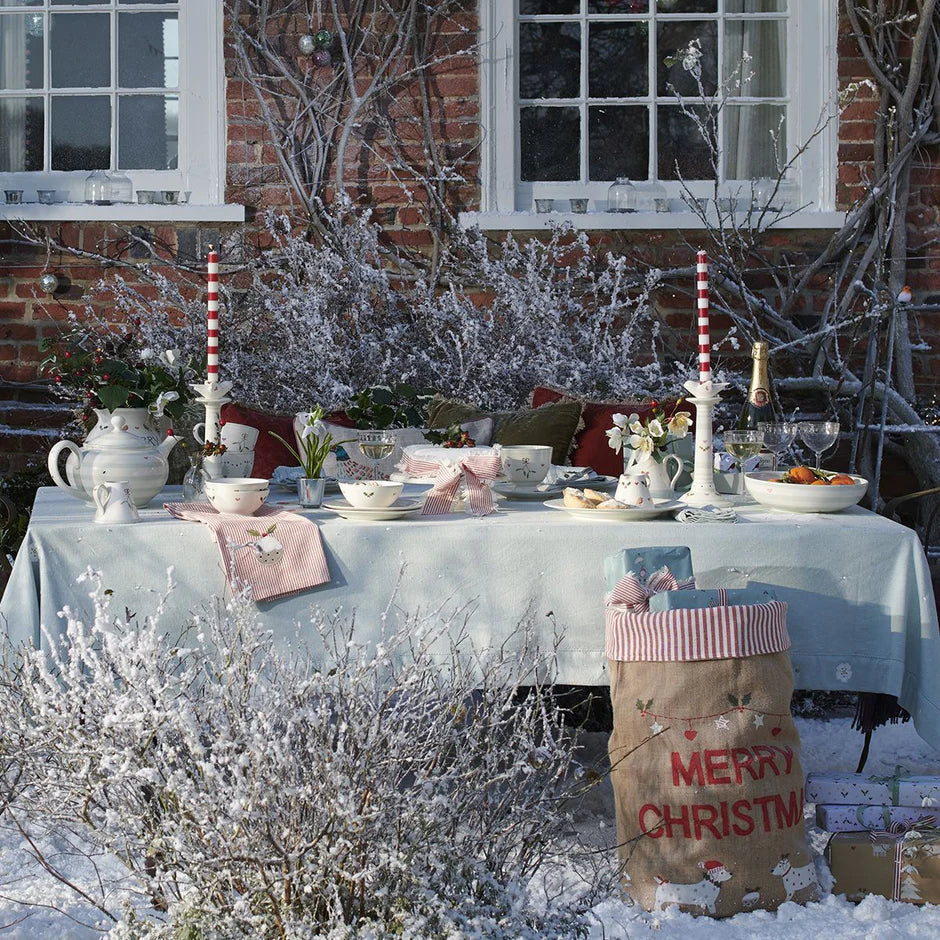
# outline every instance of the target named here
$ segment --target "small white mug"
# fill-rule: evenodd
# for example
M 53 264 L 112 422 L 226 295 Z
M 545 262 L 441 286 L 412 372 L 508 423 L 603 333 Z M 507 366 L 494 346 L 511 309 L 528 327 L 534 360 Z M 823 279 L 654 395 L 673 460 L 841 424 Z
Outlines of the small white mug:
M 649 488 L 649 478 L 647 474 L 642 472 L 632 472 L 620 476 L 615 495 L 617 500 L 629 506 L 636 507 L 651 508 L 653 504 Z
M 129 480 L 128 481 L 103 482 L 96 485 L 92 491 L 93 501 L 96 507 L 95 523 L 114 524 L 123 524 L 139 522 L 140 518 L 138 511 L 131 497 Z
M 225 422 L 220 429 L 220 442 L 225 445 L 227 452 L 232 453 L 245 454 L 253 452 L 259 435 L 259 430 L 251 426 L 232 422 Z M 200 422 L 193 427 L 193 436 L 200 445 L 205 445 L 205 422 Z

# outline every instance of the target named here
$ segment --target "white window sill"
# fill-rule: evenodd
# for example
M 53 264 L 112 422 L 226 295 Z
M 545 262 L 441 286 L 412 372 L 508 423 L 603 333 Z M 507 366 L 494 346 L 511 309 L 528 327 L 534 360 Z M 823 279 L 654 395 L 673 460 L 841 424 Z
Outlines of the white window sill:
M 558 223 L 569 222 L 578 230 L 704 230 L 706 226 L 698 215 L 691 212 L 649 213 L 645 212 L 627 213 L 593 212 L 579 213 L 554 211 L 549 213 L 522 212 L 504 213 L 463 212 L 457 217 L 462 228 L 477 227 L 482 230 L 545 230 Z M 762 227 L 780 229 L 838 229 L 845 223 L 845 212 L 819 212 L 805 211 L 789 214 L 777 219 L 771 212 L 764 216 Z M 735 218 L 738 225 L 743 226 L 747 223 L 747 214 L 738 214 Z
M 170 223 L 193 222 L 245 222 L 245 206 L 237 204 L 215 205 L 182 204 L 176 205 L 118 204 L 108 205 L 93 205 L 82 203 L 57 203 L 53 204 L 23 203 L 19 204 L 0 204 L 0 220 L 13 220 L 43 222 L 72 221 L 135 222 L 161 222 Z

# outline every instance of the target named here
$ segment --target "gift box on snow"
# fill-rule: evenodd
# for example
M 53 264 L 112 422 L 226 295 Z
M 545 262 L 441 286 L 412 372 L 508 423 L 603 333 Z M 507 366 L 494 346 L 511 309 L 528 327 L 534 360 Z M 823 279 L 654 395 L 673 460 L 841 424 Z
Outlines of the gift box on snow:
M 829 832 L 852 832 L 878 830 L 886 830 L 901 831 L 923 826 L 940 827 L 940 809 L 930 810 L 923 807 L 903 807 L 872 805 L 851 805 L 817 804 L 816 809 L 817 826 Z
M 851 773 L 812 773 L 807 776 L 805 800 L 812 803 L 909 807 L 940 808 L 940 776 L 908 775 L 897 768 L 893 776 L 869 776 Z
M 940 832 L 921 832 L 913 830 L 899 835 L 885 832 L 847 832 L 834 834 L 826 850 L 826 857 L 834 879 L 833 894 L 845 894 L 849 900 L 860 900 L 870 894 L 877 894 L 892 900 L 919 904 L 940 902 Z

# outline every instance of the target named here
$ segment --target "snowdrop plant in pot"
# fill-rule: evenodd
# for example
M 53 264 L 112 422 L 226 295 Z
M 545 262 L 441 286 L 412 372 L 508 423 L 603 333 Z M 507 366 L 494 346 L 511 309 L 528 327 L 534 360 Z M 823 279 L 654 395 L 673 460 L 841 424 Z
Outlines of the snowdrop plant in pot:
M 326 481 L 323 475 L 323 466 L 328 455 L 338 446 L 349 441 L 336 441 L 323 422 L 324 414 L 323 406 L 317 405 L 315 409 L 307 413 L 304 426 L 299 437 L 299 450 L 277 433 L 269 430 L 271 435 L 281 442 L 298 462 L 303 470 L 303 475 L 297 480 L 298 498 L 303 508 L 317 508 L 321 505 Z

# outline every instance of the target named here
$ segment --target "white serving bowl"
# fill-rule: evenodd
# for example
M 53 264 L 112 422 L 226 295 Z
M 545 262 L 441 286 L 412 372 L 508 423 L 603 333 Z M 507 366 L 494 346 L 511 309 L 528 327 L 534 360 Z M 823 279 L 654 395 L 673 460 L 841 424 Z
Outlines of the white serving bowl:
M 342 493 L 349 504 L 356 508 L 367 509 L 386 508 L 390 506 L 398 499 L 402 492 L 404 484 L 400 482 L 379 480 L 377 481 L 340 481 L 339 486 Z
M 268 480 L 257 478 L 224 478 L 206 481 L 206 493 L 210 502 L 217 511 L 242 515 L 252 515 L 261 507 L 268 497 L 269 485 Z
M 857 504 L 867 491 L 868 480 L 853 475 L 854 485 L 830 485 L 792 484 L 779 482 L 782 471 L 751 471 L 745 474 L 746 491 L 758 502 L 781 511 L 805 513 L 836 512 Z

